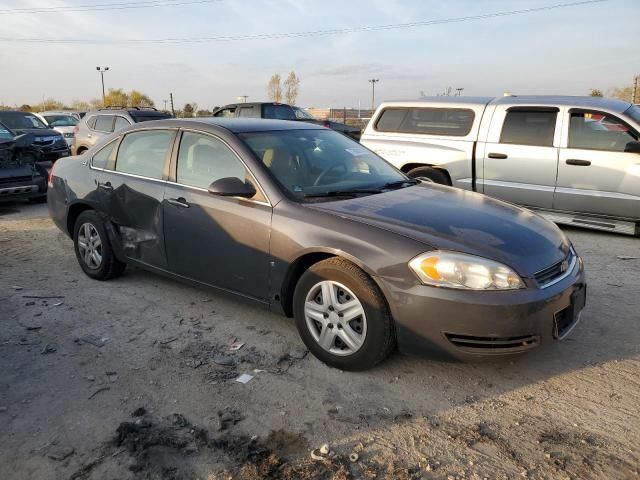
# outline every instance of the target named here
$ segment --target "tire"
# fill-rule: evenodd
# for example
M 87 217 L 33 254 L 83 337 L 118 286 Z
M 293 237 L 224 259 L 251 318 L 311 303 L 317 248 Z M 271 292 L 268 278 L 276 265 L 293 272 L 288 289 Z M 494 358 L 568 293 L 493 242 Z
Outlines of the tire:
M 424 166 L 422 167 L 418 167 L 411 170 L 406 174 L 412 178 L 426 180 L 445 185 L 452 185 L 446 173 L 433 167 Z
M 81 213 L 77 219 L 73 230 L 74 249 L 78 262 L 86 275 L 97 280 L 108 280 L 121 275 L 124 271 L 126 267 L 125 263 L 121 262 L 114 256 L 103 221 L 99 215 L 93 210 L 88 210 Z M 86 241 L 87 237 L 93 240 L 90 242 Z M 83 244 L 91 246 L 83 248 Z M 90 248 L 89 253 L 87 253 L 87 248 Z M 91 252 L 98 254 L 93 256 Z M 96 237 L 99 242 L 95 241 Z
M 86 147 L 78 147 L 76 151 L 76 155 L 79 156 L 83 154 L 88 150 Z
M 295 322 L 301 338 L 310 351 L 319 359 L 328 365 L 342 370 L 355 371 L 372 368 L 387 357 L 395 347 L 395 334 L 393 322 L 382 292 L 368 275 L 354 264 L 338 257 L 333 257 L 314 264 L 300 277 L 295 289 L 293 303 Z M 325 302 L 324 297 L 333 299 Z M 352 317 L 348 322 L 345 317 Z

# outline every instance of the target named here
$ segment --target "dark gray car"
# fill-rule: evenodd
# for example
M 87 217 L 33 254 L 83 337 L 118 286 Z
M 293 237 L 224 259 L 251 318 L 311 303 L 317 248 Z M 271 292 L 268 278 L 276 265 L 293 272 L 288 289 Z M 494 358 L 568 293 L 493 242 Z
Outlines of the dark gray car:
M 48 197 L 51 216 L 60 229 L 73 238 L 79 264 L 88 276 L 102 281 L 120 275 L 128 263 L 184 281 L 235 293 L 294 318 L 302 339 L 316 357 L 341 369 L 367 369 L 385 358 L 397 345 L 402 352 L 444 352 L 457 358 L 523 352 L 548 341 L 565 337 L 577 322 L 585 302 L 586 286 L 582 263 L 566 236 L 553 224 L 527 210 L 471 192 L 410 179 L 382 159 L 349 138 L 325 128 L 293 122 L 231 119 L 149 121 L 112 135 L 84 155 L 58 161 L 52 174 Z

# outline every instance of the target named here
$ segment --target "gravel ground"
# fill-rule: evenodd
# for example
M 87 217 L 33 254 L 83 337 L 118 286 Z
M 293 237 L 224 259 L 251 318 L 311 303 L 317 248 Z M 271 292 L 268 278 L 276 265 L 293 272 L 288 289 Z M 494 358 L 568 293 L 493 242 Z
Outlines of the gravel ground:
M 121 278 L 104 283 L 86 278 L 75 261 L 71 241 L 53 226 L 43 205 L 13 204 L 0 207 L 0 479 L 82 479 L 365 478 L 369 479 L 534 478 L 638 478 L 640 451 L 640 308 L 640 258 L 640 247 L 640 239 L 566 228 L 586 264 L 589 282 L 588 303 L 581 322 L 568 339 L 519 357 L 475 364 L 453 363 L 395 355 L 374 370 L 350 374 L 326 367 L 303 350 L 292 321 L 227 296 L 187 286 L 131 268 Z M 326 442 L 336 456 L 314 462 L 309 453 Z M 233 380 L 244 372 L 254 377 L 244 385 Z M 238 351 L 229 350 L 234 341 L 245 343 Z

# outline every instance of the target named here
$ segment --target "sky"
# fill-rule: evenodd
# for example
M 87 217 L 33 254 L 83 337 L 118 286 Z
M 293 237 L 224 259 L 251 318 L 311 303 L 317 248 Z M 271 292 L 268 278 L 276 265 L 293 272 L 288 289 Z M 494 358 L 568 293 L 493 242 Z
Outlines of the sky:
M 149 95 L 161 108 L 172 91 L 177 109 L 189 101 L 208 109 L 236 101 L 237 96 L 248 95 L 250 101 L 267 101 L 266 84 L 274 72 L 284 77 L 293 69 L 301 81 L 297 104 L 304 107 L 371 107 L 371 77 L 381 80 L 376 85 L 376 102 L 439 94 L 448 87 L 464 89 L 464 95 L 500 96 L 505 92 L 516 94 L 588 94 L 591 87 L 602 90 L 631 85 L 634 76 L 640 74 L 640 0 L 613 0 L 532 13 L 434 25 L 320 36 L 197 43 L 112 43 L 116 40 L 202 37 L 314 31 L 397 24 L 464 17 L 570 3 L 577 0 L 204 0 L 199 3 L 133 9 L 16 14 L 6 12 L 16 8 L 72 6 L 124 3 L 124 0 L 0 0 L 0 105 L 34 104 L 51 97 L 66 102 L 101 97 L 101 88 L 96 66 L 110 66 L 104 80 L 107 88 L 137 89 Z M 27 38 L 74 40 L 70 43 L 27 43 L 14 40 Z M 86 43 L 87 38 L 101 43 Z

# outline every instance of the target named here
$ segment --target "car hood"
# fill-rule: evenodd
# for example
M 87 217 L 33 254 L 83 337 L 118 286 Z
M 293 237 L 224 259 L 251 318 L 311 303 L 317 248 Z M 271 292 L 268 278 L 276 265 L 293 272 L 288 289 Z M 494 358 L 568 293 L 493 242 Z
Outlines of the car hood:
M 426 251 L 430 249 L 451 250 L 480 256 L 498 261 L 514 269 L 522 276 L 531 277 L 537 272 L 564 259 L 570 247 L 569 241 L 557 226 L 529 210 L 476 193 L 436 184 L 423 184 L 397 190 L 352 199 L 310 204 L 309 207 L 393 232 L 423 243 Z
M 45 137 L 54 136 L 59 137 L 60 133 L 52 129 L 46 128 L 47 129 L 39 128 L 26 128 L 24 129 L 12 129 L 17 134 L 25 134 L 30 133 L 34 135 L 34 137 Z

